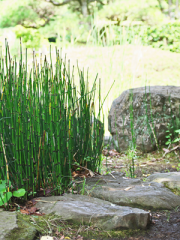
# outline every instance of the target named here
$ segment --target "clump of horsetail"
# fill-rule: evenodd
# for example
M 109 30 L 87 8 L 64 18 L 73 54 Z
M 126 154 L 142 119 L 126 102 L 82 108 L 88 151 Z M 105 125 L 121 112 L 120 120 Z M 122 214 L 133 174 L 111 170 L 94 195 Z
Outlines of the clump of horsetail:
M 0 179 L 11 180 L 13 187 L 17 189 L 22 187 L 28 192 L 33 194 L 41 188 L 51 188 L 55 194 L 60 194 L 67 190 L 72 177 L 72 170 L 74 162 L 93 171 L 97 171 L 101 163 L 101 158 L 102 142 L 104 131 L 104 124 L 99 121 L 95 116 L 94 100 L 95 96 L 96 77 L 92 89 L 89 90 L 84 78 L 83 72 L 79 70 L 79 78 L 80 86 L 78 90 L 75 85 L 73 71 L 70 71 L 70 63 L 62 60 L 59 50 L 56 49 L 56 62 L 54 67 L 53 65 L 50 53 L 50 64 L 45 57 L 43 65 L 38 63 L 34 52 L 33 57 L 33 64 L 31 70 L 28 72 L 27 63 L 27 50 L 26 48 L 25 61 L 23 63 L 22 50 L 22 46 L 20 41 L 20 60 L 18 64 L 16 58 L 12 59 L 7 41 L 5 43 L 5 57 L 0 57 L 0 119 L 4 118 L 0 123 L 0 131 L 2 138 L 0 142 Z M 100 104 L 99 109 L 98 117 L 100 120 Z M 4 155 L 2 143 L 4 148 L 6 155 Z M 92 117 L 95 118 L 92 125 Z

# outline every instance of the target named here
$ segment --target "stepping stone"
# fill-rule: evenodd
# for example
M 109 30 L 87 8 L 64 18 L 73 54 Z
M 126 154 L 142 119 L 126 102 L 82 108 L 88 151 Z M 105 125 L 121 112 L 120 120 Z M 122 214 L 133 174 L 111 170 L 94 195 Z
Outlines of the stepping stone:
M 9 234 L 12 230 L 18 227 L 17 223 L 16 214 L 17 213 L 13 212 L 3 211 L 1 208 L 0 210 L 0 239 L 4 240 L 6 239 L 5 236 Z
M 92 223 L 102 229 L 109 230 L 122 228 L 137 229 L 145 229 L 150 222 L 150 216 L 149 212 L 140 209 L 128 207 L 124 207 L 116 205 L 106 201 L 91 197 L 82 195 L 65 194 L 64 196 L 41 197 L 39 201 L 36 203 L 36 207 L 40 208 L 40 212 L 47 214 L 53 213 L 57 215 L 62 217 L 62 220 L 70 220 L 82 224 L 87 224 Z
M 2 211 L 4 210 L 0 209 L 0 240 L 12 240 L 10 239 L 17 240 L 32 240 L 36 239 L 37 234 L 37 230 L 32 226 L 25 222 L 25 221 L 18 223 L 17 218 L 16 212 Z
M 174 208 L 180 205 L 180 197 L 176 195 L 166 188 L 160 183 L 154 182 L 144 182 L 139 179 L 131 179 L 123 177 L 121 173 L 113 173 L 113 175 L 97 176 L 92 178 L 87 178 L 86 183 L 85 194 L 97 198 L 102 199 L 121 206 L 125 206 L 136 207 L 144 209 L 155 209 L 153 210 L 160 209 L 169 210 Z M 82 186 L 79 186 L 78 189 L 82 189 Z
M 162 184 L 166 187 L 172 190 L 176 190 L 180 191 L 180 172 L 169 172 L 167 173 L 157 173 L 153 174 L 146 178 L 146 182 L 147 181 L 157 182 Z

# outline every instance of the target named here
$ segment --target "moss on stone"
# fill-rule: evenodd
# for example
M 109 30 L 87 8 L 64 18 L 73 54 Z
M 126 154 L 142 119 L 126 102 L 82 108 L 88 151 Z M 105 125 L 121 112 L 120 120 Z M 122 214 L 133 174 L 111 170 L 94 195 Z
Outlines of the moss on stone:
M 13 229 L 10 233 L 5 236 L 5 240 L 26 240 L 24 239 L 29 240 L 33 240 L 37 239 L 38 232 L 35 227 L 31 226 L 33 225 L 28 224 L 28 222 L 22 220 L 21 219 L 20 222 L 18 218 L 17 225 L 18 223 L 18 228 Z
M 76 235 L 82 235 L 84 240 L 89 239 L 91 238 L 100 240 L 101 239 L 105 240 L 106 239 L 116 238 L 118 239 L 128 237 L 135 235 L 137 236 L 138 232 L 142 237 L 146 232 L 146 230 L 142 230 L 138 229 L 134 230 L 130 229 L 119 229 L 108 231 L 103 231 L 92 225 L 86 226 L 81 225 L 72 221 L 62 221 L 61 217 L 54 215 L 56 214 L 51 214 L 40 216 L 34 216 L 24 215 L 20 213 L 17 214 L 19 228 L 18 229 L 22 228 L 22 232 L 17 231 L 17 237 L 16 239 L 14 234 L 12 239 L 15 239 L 22 240 L 26 239 L 30 240 L 32 239 L 34 240 L 39 239 L 38 236 L 43 235 L 48 235 L 55 236 L 55 232 L 58 228 L 66 237 L 72 237 Z M 34 234 L 35 238 L 26 237 L 25 238 L 26 234 L 28 228 L 28 235 L 29 235 L 33 236 L 31 235 L 36 232 L 36 234 Z M 56 223 L 56 224 L 51 225 L 53 224 L 51 224 L 55 219 Z M 24 237 L 23 238 L 18 238 L 20 234 Z M 71 231 L 67 230 L 71 228 Z

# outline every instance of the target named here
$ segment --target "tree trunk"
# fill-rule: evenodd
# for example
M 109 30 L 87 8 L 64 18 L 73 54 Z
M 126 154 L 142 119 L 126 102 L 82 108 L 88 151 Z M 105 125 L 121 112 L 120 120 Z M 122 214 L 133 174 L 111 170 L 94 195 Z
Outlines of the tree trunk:
M 81 3 L 81 7 L 83 16 L 86 17 L 88 14 L 88 5 L 87 0 L 82 0 Z
M 176 18 L 179 19 L 179 0 L 176 0 Z
M 164 12 L 164 9 L 162 5 L 162 0 L 157 0 L 159 4 L 159 9 L 160 7 L 161 12 Z
M 171 15 L 173 14 L 171 14 L 172 0 L 168 0 L 168 10 L 170 19 L 172 19 Z

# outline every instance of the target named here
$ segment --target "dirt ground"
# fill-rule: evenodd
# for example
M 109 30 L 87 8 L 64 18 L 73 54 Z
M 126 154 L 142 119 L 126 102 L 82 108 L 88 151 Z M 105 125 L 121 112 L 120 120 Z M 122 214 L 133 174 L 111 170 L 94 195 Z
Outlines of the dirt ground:
M 178 207 L 178 209 L 171 211 L 152 212 L 152 222 L 148 229 L 141 235 L 141 232 L 136 235 L 136 236 L 125 238 L 123 238 L 121 239 L 128 240 L 166 240 L 164 239 L 171 240 L 179 240 L 180 238 L 180 210 Z M 110 240 L 120 239 L 122 238 L 110 238 L 112 239 Z
M 125 240 L 166 240 L 164 239 L 171 240 L 179 240 L 180 238 L 180 210 L 178 207 L 178 209 L 171 211 L 152 212 L 152 222 L 148 229 L 142 234 L 141 233 L 141 232 L 131 237 L 123 238 L 109 238 L 112 240 L 122 239 Z
M 180 206 L 170 211 L 161 211 L 151 212 L 152 217 L 152 221 L 150 225 L 147 230 L 139 232 L 131 237 L 121 238 L 109 238 L 109 240 L 121 239 L 130 240 L 162 240 L 166 239 L 171 240 L 176 240 L 180 239 Z M 143 154 L 137 152 L 135 160 L 135 172 L 134 170 L 135 177 L 142 179 L 142 180 L 151 174 L 157 172 L 173 172 L 180 171 L 180 167 L 179 165 L 180 161 L 179 152 L 173 152 L 169 153 L 164 156 L 165 150 L 164 152 L 163 147 L 161 150 Z M 109 151 L 103 150 L 104 155 L 106 155 L 103 162 L 104 170 L 111 170 L 124 172 L 128 178 L 131 175 L 128 169 L 132 165 L 132 160 L 127 158 L 129 157 L 125 154 L 119 154 L 114 150 Z

